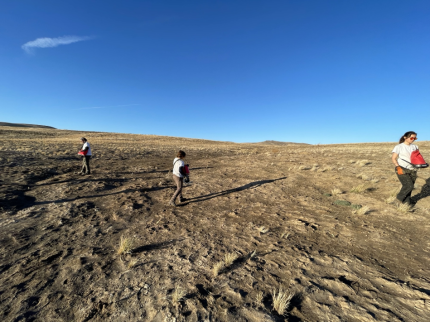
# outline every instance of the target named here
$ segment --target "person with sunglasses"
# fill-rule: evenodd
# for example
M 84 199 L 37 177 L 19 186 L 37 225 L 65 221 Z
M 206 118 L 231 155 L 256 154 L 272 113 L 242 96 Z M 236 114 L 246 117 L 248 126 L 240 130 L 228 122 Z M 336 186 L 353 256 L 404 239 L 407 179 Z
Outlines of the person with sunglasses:
M 417 133 L 412 131 L 408 131 L 399 139 L 399 144 L 395 146 L 392 152 L 392 161 L 396 166 L 395 170 L 399 180 L 403 186 L 397 196 L 397 198 L 400 202 L 409 204 L 411 206 L 415 204 L 411 199 L 412 190 L 413 190 L 415 182 L 417 178 L 417 169 L 410 163 L 411 157 L 412 152 L 419 149 L 414 143 L 417 138 Z

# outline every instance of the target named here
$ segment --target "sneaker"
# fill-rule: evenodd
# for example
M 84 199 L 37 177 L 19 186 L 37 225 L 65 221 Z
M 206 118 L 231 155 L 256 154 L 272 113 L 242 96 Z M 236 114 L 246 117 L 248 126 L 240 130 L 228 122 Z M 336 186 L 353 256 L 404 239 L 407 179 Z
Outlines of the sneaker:
M 174 201 L 170 201 L 169 203 L 169 207 L 170 206 L 176 207 L 176 205 Z

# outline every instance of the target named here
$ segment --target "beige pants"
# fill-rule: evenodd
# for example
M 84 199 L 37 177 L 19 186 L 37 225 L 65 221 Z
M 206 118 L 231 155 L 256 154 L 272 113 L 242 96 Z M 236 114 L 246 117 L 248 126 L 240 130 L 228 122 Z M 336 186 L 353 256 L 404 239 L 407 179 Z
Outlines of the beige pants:
M 177 187 L 177 189 L 172 197 L 171 201 L 173 201 L 174 202 L 178 196 L 181 198 L 182 198 L 183 179 L 183 177 L 179 177 L 175 175 L 173 175 L 174 182 L 176 183 Z

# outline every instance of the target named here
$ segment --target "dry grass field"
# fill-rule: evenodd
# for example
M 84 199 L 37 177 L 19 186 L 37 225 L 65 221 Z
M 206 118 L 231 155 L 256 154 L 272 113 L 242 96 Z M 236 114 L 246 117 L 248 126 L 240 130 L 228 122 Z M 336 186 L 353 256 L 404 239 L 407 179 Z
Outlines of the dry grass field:
M 160 136 L 66 131 L 47 129 L 0 127 L 1 140 L 0 163 L 0 321 L 319 321 L 430 321 L 429 221 L 430 217 L 430 169 L 420 170 L 413 196 L 417 202 L 415 209 L 400 208 L 393 197 L 400 186 L 390 160 L 393 143 L 321 145 L 273 144 L 240 144 Z M 178 149 L 186 150 L 192 181 L 183 191 L 187 201 L 175 208 L 166 205 L 174 190 L 171 171 L 173 158 Z M 78 176 L 81 162 L 77 155 L 81 136 L 86 136 L 93 150 L 92 176 Z M 422 154 L 430 160 L 430 142 L 418 142 Z

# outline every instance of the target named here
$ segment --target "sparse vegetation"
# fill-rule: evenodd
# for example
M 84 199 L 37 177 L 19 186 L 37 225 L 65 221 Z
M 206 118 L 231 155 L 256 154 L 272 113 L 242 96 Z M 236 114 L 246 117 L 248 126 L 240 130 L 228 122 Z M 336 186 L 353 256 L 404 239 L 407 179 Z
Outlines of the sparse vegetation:
M 121 236 L 119 246 L 117 250 L 117 254 L 120 255 L 129 254 L 131 251 L 134 244 L 134 239 L 130 237 L 127 237 Z
M 264 293 L 261 291 L 260 291 L 256 293 L 255 297 L 255 301 L 257 305 L 261 305 L 262 304 L 263 296 L 264 298 Z
M 331 194 L 334 195 L 338 195 L 343 194 L 343 191 L 342 190 L 338 188 L 335 188 L 331 190 Z
M 293 296 L 293 294 L 291 294 L 285 291 L 281 288 L 277 289 L 279 290 L 273 290 L 272 293 L 273 307 L 276 312 L 280 315 L 284 315 L 285 314 L 288 307 Z
M 224 263 L 223 261 L 219 261 L 221 262 L 217 262 L 213 267 L 212 270 L 214 277 L 218 276 L 220 271 L 224 268 Z
M 224 263 L 226 267 L 227 267 L 233 264 L 233 263 L 238 257 L 239 256 L 235 253 L 229 253 L 224 256 Z
M 262 234 L 264 234 L 268 232 L 270 230 L 264 226 L 260 226 L 262 227 L 257 227 L 257 230 Z
M 363 184 L 356 186 L 351 189 L 350 192 L 359 194 L 364 193 L 367 189 L 365 185 Z
M 396 208 L 397 210 L 398 211 L 402 213 L 407 213 L 412 211 L 413 210 L 413 206 L 410 205 L 406 203 L 399 203 Z

